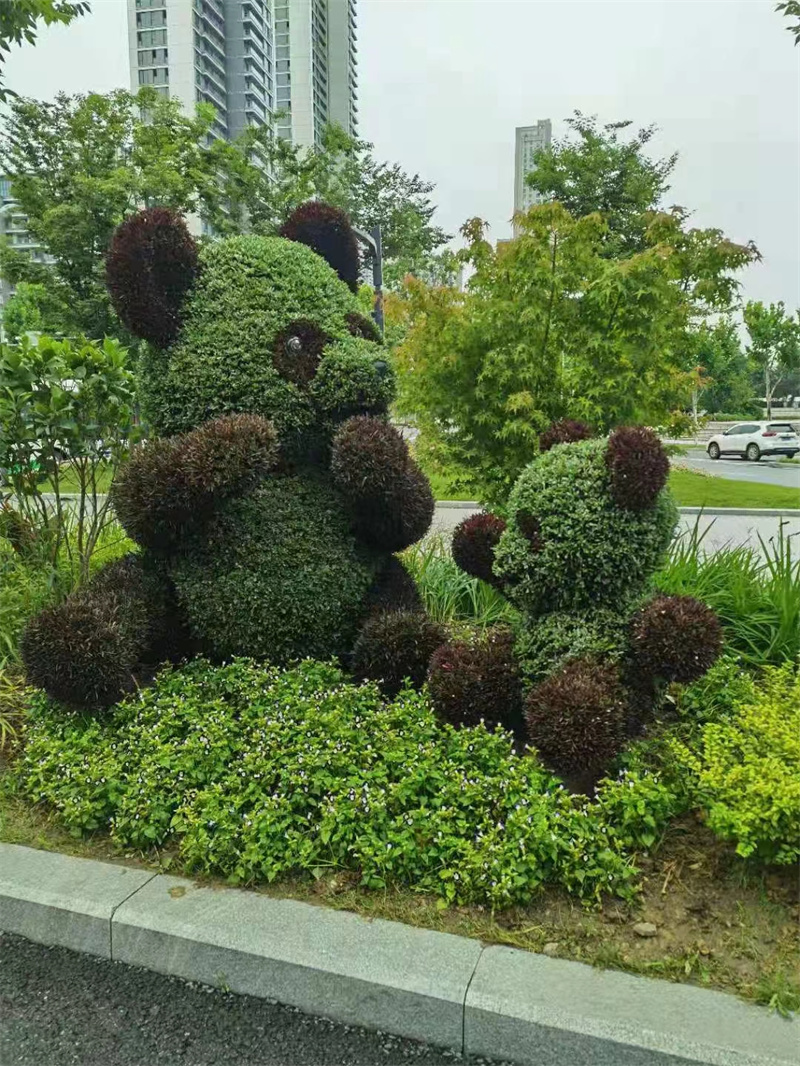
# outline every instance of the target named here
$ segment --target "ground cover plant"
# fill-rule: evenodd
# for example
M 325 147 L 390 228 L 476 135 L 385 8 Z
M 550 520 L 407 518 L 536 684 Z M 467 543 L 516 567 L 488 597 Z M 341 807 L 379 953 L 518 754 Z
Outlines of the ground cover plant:
M 570 795 L 535 759 L 514 756 L 511 736 L 479 726 L 467 731 L 440 725 L 425 696 L 407 689 L 388 705 L 374 684 L 355 685 L 334 665 L 308 661 L 287 672 L 241 660 L 216 669 L 199 659 L 176 671 L 162 673 L 154 686 L 118 706 L 108 721 L 68 715 L 41 696 L 34 706 L 18 771 L 25 794 L 54 808 L 65 825 L 78 834 L 106 828 L 120 846 L 143 849 L 175 840 L 187 868 L 249 882 L 326 867 L 359 870 L 364 885 L 375 888 L 401 882 L 449 901 L 487 903 L 497 906 L 527 900 L 540 884 L 558 883 L 582 898 L 595 898 L 604 890 L 628 896 L 635 875 L 621 837 L 602 821 L 601 808 Z
M 788 791 L 797 732 L 797 677 L 786 667 L 768 676 L 766 701 L 738 659 L 724 656 L 699 682 L 675 692 L 676 703 L 642 739 L 626 750 L 592 800 L 568 794 L 532 753 L 524 754 L 508 733 L 441 725 L 424 694 L 407 690 L 390 702 L 371 684 L 355 686 L 336 665 L 308 661 L 286 671 L 242 661 L 216 668 L 199 660 L 160 676 L 153 687 L 119 705 L 107 720 L 65 714 L 40 694 L 30 701 L 24 748 L 0 787 L 0 839 L 99 857 L 143 861 L 192 876 L 219 877 L 286 895 L 537 950 L 542 950 L 634 972 L 716 984 L 784 1010 L 797 1007 L 800 988 L 792 866 L 764 867 L 763 860 L 790 856 L 800 817 L 796 792 Z M 727 780 L 736 770 L 726 756 L 744 730 L 757 759 L 749 761 L 750 795 Z M 781 779 L 775 743 L 758 733 L 773 718 L 785 721 L 786 766 Z M 658 937 L 642 940 L 632 929 L 641 918 L 657 923 Z M 766 759 L 772 768 L 771 801 L 756 782 Z M 783 820 L 753 819 L 753 811 L 769 814 L 768 801 L 784 810 Z M 762 847 L 747 852 L 756 827 L 762 834 Z

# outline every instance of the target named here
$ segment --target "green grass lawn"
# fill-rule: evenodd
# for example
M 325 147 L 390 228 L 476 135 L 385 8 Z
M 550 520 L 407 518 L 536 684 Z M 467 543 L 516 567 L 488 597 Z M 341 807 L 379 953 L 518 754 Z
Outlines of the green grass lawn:
M 61 468 L 60 483 L 60 492 L 65 493 L 78 493 L 80 488 L 78 478 L 74 469 L 65 465 Z M 107 493 L 112 479 L 112 470 L 109 464 L 103 463 L 98 466 L 97 481 L 97 494 Z M 41 486 L 42 492 L 53 492 L 52 481 L 47 480 Z M 4 483 L 1 487 L 6 487 Z
M 670 474 L 669 486 L 679 506 L 696 507 L 764 508 L 771 509 L 800 509 L 800 490 L 794 488 L 699 474 L 695 472 L 681 469 L 673 469 Z
M 678 505 L 688 507 L 714 507 L 784 509 L 800 509 L 800 489 L 706 475 L 685 469 L 673 469 L 670 474 L 669 485 Z M 439 500 L 455 500 L 464 498 L 464 493 L 453 488 L 453 479 L 444 474 L 433 474 L 430 479 L 435 498 Z

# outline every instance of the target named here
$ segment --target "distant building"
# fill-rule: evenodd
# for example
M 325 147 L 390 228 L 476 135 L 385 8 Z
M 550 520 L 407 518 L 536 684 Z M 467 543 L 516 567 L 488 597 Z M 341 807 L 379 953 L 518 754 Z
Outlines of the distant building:
M 356 0 L 273 0 L 227 0 L 127 0 L 131 86 L 133 91 L 150 84 L 163 94 L 180 100 L 189 112 L 199 102 L 210 102 L 218 112 L 214 132 L 224 139 L 232 138 L 249 125 L 266 125 L 277 111 L 287 111 L 277 131 L 299 145 L 318 143 L 326 123 L 337 122 L 353 135 L 357 130 L 356 27 Z
M 275 0 L 277 110 L 284 113 L 278 119 L 278 133 L 299 145 L 319 144 L 326 124 L 336 123 L 354 137 L 358 129 L 356 0 Z
M 51 261 L 42 248 L 28 232 L 26 216 L 20 212 L 11 194 L 11 180 L 4 176 L 0 181 L 0 235 L 10 247 L 22 253 L 34 261 L 45 263 Z M 4 278 L 0 278 L 0 310 L 15 292 L 14 286 Z
M 550 146 L 552 138 L 552 124 L 550 119 L 538 120 L 536 125 L 516 128 L 515 151 L 514 213 L 523 212 L 540 201 L 539 195 L 525 183 L 525 177 L 535 169 L 534 157 L 537 150 Z M 519 230 L 515 223 L 514 228 L 514 236 L 518 235 Z

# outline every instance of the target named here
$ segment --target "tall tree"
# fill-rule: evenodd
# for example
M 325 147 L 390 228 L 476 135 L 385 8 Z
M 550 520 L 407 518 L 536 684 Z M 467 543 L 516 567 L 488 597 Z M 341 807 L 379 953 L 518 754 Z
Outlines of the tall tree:
M 768 418 L 772 418 L 772 404 L 775 393 L 786 375 L 800 367 L 800 311 L 795 315 L 787 314 L 783 302 L 766 306 L 761 302 L 750 301 L 744 309 L 744 321 L 750 340 L 747 351 L 753 370 L 762 374 Z
M 703 323 L 687 335 L 684 367 L 693 373 L 697 387 L 693 406 L 700 407 L 711 413 L 729 413 L 740 416 L 754 413 L 749 409 L 754 405 L 755 399 L 747 357 L 742 346 L 736 321 L 726 316 L 713 323 Z
M 613 256 L 632 254 L 647 247 L 646 231 L 650 214 L 658 210 L 669 187 L 668 180 L 677 162 L 677 152 L 664 159 L 651 159 L 645 150 L 658 129 L 652 124 L 626 136 L 633 124 L 627 120 L 600 125 L 596 116 L 586 116 L 577 110 L 573 117 L 566 119 L 569 133 L 535 154 L 535 168 L 525 181 L 545 199 L 559 201 L 575 218 L 598 212 L 607 226 L 605 237 L 606 255 Z
M 112 333 L 128 340 L 110 305 L 103 281 L 105 249 L 118 222 L 142 205 L 163 204 L 200 217 L 208 231 L 223 235 L 248 229 L 273 234 L 299 203 L 318 195 L 350 210 L 355 223 L 365 229 L 381 223 L 389 278 L 433 268 L 447 235 L 433 224 L 432 185 L 393 166 L 377 163 L 366 143 L 353 140 L 337 127 L 328 130 L 321 146 L 306 151 L 275 136 L 270 128 L 250 128 L 232 143 L 209 136 L 215 113 L 209 105 L 199 105 L 195 116 L 184 115 L 177 101 L 164 98 L 147 86 L 134 96 L 124 91 L 71 97 L 61 94 L 51 103 L 21 98 L 14 101 L 0 137 L 0 165 L 12 178 L 12 191 L 28 220 L 28 228 L 54 262 L 35 262 L 12 247 L 0 250 L 0 271 L 9 281 L 44 286 L 49 300 L 42 312 L 47 330 L 100 337 Z
M 85 2 L 66 2 L 66 0 L 4 0 L 0 4 L 0 102 L 4 102 L 10 97 L 16 95 L 4 85 L 2 66 L 6 58 L 2 53 L 10 52 L 12 44 L 20 45 L 25 42 L 35 44 L 39 21 L 49 26 L 55 23 L 67 24 L 80 15 L 89 10 L 89 4 Z
M 646 248 L 623 257 L 608 257 L 606 224 L 598 212 L 576 219 L 559 203 L 537 205 L 521 218 L 522 235 L 495 250 L 485 239 L 483 223 L 475 219 L 463 229 L 469 245 L 461 258 L 474 269 L 466 293 L 414 283 L 408 288 L 414 326 L 396 356 L 400 372 L 399 412 L 415 419 L 420 430 L 418 450 L 433 469 L 456 469 L 464 486 L 489 503 L 501 502 L 518 473 L 536 452 L 538 435 L 552 420 L 562 417 L 583 418 L 601 431 L 632 420 L 660 424 L 691 390 L 692 368 L 686 365 L 687 338 L 707 312 L 725 310 L 736 291 L 735 271 L 752 259 L 753 250 L 728 241 L 716 230 L 686 230 L 680 213 L 662 216 L 646 230 Z
M 127 215 L 143 205 L 162 204 L 200 215 L 205 222 L 225 233 L 237 222 L 227 211 L 224 197 L 227 186 L 243 182 L 256 167 L 234 145 L 207 137 L 214 119 L 213 108 L 201 105 L 193 118 L 182 114 L 179 102 L 161 97 L 153 88 L 145 87 L 135 97 L 126 91 L 70 97 L 60 93 L 52 103 L 23 98 L 13 100 L 0 141 L 0 164 L 12 180 L 12 192 L 26 218 L 29 231 L 54 262 L 35 262 L 12 247 L 0 251 L 0 269 L 7 280 L 45 286 L 50 303 L 46 328 L 96 337 L 125 334 L 109 303 L 104 281 L 104 254 L 116 226 Z

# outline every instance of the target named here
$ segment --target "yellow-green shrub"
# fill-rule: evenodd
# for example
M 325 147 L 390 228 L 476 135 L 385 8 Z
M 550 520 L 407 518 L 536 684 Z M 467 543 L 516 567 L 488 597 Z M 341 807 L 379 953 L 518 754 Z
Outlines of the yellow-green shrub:
M 697 774 L 699 790 L 710 828 L 720 837 L 735 841 L 738 855 L 789 865 L 800 859 L 800 675 L 791 663 L 768 670 L 752 698 L 742 704 L 730 719 L 705 725 L 698 751 L 686 756 L 688 764 Z

